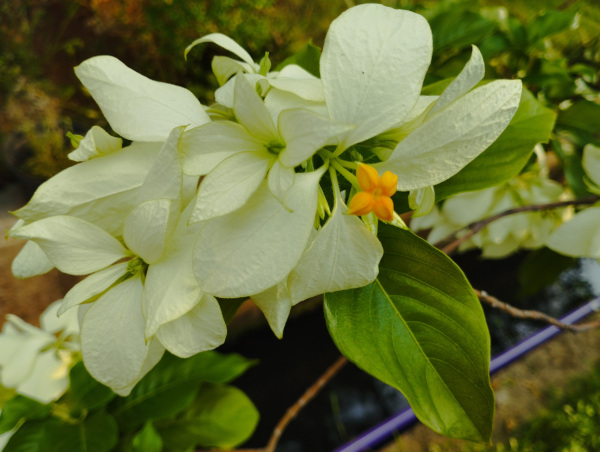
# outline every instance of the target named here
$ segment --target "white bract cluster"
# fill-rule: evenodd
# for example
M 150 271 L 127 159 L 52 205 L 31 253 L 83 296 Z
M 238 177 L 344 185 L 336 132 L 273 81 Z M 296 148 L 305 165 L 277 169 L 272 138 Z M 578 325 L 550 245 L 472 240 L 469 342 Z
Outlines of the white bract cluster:
M 294 64 L 272 73 L 266 56 L 259 65 L 236 43 L 222 34 L 211 34 L 191 44 L 215 43 L 240 58 L 216 57 L 212 67 L 221 86 L 215 93 L 217 104 L 206 108 L 185 88 L 149 80 L 109 55 L 87 60 L 74 70 L 116 133 L 133 143 L 127 146 L 96 126 L 84 137 L 72 137 L 79 145 L 70 158 L 81 162 L 44 183 L 26 206 L 14 213 L 22 220 L 9 233 L 14 237 L 30 240 L 13 265 L 14 274 L 25 278 L 55 267 L 68 274 L 89 275 L 66 295 L 60 313 L 80 306 L 82 353 L 86 367 L 94 377 L 123 395 L 158 361 L 165 349 L 183 358 L 222 344 L 227 332 L 219 304 L 238 297 L 251 297 L 264 313 L 275 334 L 280 337 L 293 304 L 322 293 L 361 287 L 375 280 L 383 250 L 374 233 L 378 219 L 398 224 L 391 198 L 396 189 L 412 191 L 416 204 L 431 202 L 434 185 L 452 176 L 487 148 L 507 126 L 520 102 L 521 82 L 495 81 L 476 88 L 484 74 L 484 62 L 476 47 L 466 67 L 439 97 L 419 95 L 432 53 L 432 34 L 423 16 L 372 4 L 351 8 L 331 24 L 320 59 L 320 79 Z M 373 166 L 363 165 L 360 149 L 372 147 Z
M 597 259 L 600 263 L 600 203 L 595 204 L 578 213 L 569 221 L 560 226 L 548 239 L 546 244 L 550 248 L 562 254 L 575 257 L 583 257 Z M 587 177 L 586 181 L 590 192 L 600 195 L 600 148 L 589 143 L 584 149 L 582 164 Z
M 540 175 L 537 171 L 524 173 L 505 183 L 482 190 L 457 194 L 445 200 L 440 208 L 436 207 L 428 215 L 412 218 L 411 227 L 414 231 L 430 230 L 426 239 L 433 244 L 437 243 L 475 222 L 486 219 L 510 210 L 526 206 L 551 203 L 566 199 L 563 187 L 558 183 Z M 474 235 L 460 244 L 459 251 L 463 252 L 475 248 L 481 249 L 483 258 L 503 258 L 521 249 L 536 249 L 544 246 L 550 234 L 570 216 L 570 209 L 561 210 L 529 211 L 504 216 L 490 223 Z M 462 234 L 469 232 L 463 229 Z
M 71 311 L 59 319 L 56 314 L 60 306 L 60 300 L 50 305 L 40 317 L 41 329 L 31 325 L 12 314 L 7 315 L 0 337 L 0 383 L 6 388 L 15 389 L 18 393 L 37 400 L 43 403 L 48 403 L 56 400 L 65 393 L 69 385 L 68 372 L 75 355 L 79 352 L 79 324 L 76 311 Z

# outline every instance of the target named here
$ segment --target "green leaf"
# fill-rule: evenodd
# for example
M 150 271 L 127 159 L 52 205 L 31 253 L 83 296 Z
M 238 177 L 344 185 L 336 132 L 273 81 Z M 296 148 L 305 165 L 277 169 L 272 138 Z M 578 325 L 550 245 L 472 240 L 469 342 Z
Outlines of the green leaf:
M 580 99 L 565 110 L 560 111 L 557 121 L 557 129 L 567 130 L 578 137 L 577 144 L 583 147 L 586 143 L 594 143 L 600 146 L 600 105 L 584 99 Z
M 175 415 L 188 407 L 194 400 L 201 382 L 224 383 L 234 379 L 255 363 L 236 354 L 225 355 L 212 351 L 207 351 L 186 359 L 182 359 L 166 353 L 158 365 L 147 374 L 134 388 L 129 396 L 118 400 L 113 412 L 120 425 L 127 429 L 139 426 L 149 420 L 165 419 Z
M 155 429 L 151 422 L 146 422 L 142 431 L 137 434 L 133 439 L 133 449 L 132 447 L 133 452 L 161 452 L 163 449 L 163 443 L 161 437 Z
M 536 144 L 542 142 L 547 142 L 553 129 L 556 115 L 553 111 L 541 105 L 528 90 L 523 89 L 520 105 L 509 125 L 496 141 L 480 155 L 453 177 L 435 186 L 436 200 L 439 201 L 459 192 L 478 190 L 493 186 L 509 180 L 518 174 L 527 162 Z
M 518 278 L 520 285 L 519 296 L 531 296 L 536 294 L 545 287 L 553 283 L 564 270 L 574 265 L 577 259 L 562 255 L 544 247 L 530 252 L 520 265 L 518 271 Z
M 114 398 L 116 394 L 109 388 L 96 381 L 87 371 L 83 362 L 79 362 L 70 370 L 70 389 L 68 394 L 73 405 L 72 411 L 93 410 L 104 406 Z
M 549 11 L 537 17 L 527 25 L 526 30 L 529 43 L 533 44 L 542 39 L 569 28 L 574 21 L 576 10 L 570 11 Z
M 287 58 L 277 66 L 276 70 L 279 71 L 289 64 L 295 64 L 303 68 L 316 77 L 320 77 L 320 67 L 319 65 L 321 53 L 320 48 L 314 45 L 309 41 L 300 51 L 290 57 Z
M 253 432 L 259 420 L 259 414 L 255 406 L 243 392 L 235 387 L 208 384 L 203 386 L 201 391 L 192 408 L 184 417 L 158 428 L 163 439 L 167 450 L 183 451 L 196 446 L 230 449 L 235 447 L 248 439 Z
M 0 434 L 10 431 L 22 420 L 40 420 L 45 418 L 49 415 L 51 408 L 50 404 L 45 405 L 35 400 L 22 395 L 17 395 L 6 402 L 0 415 Z
M 447 5 L 439 14 L 429 20 L 433 35 L 433 46 L 435 55 L 439 55 L 437 59 L 447 51 L 449 47 L 470 47 L 471 44 L 477 42 L 493 32 L 496 27 L 495 23 L 485 18 L 478 14 L 465 9 L 466 5 L 461 7 L 455 3 L 450 6 Z
M 103 411 L 97 411 L 86 417 L 82 422 L 74 423 L 68 423 L 56 418 L 49 419 L 45 424 L 45 430 L 42 439 L 42 447 L 39 451 L 50 452 L 110 452 L 117 443 L 118 437 L 118 429 L 117 424 L 114 418 Z
M 28 421 L 19 428 L 10 438 L 3 450 L 3 452 L 42 452 L 46 450 L 43 447 L 43 438 L 45 431 L 45 427 L 46 423 L 42 421 Z
M 481 305 L 461 270 L 447 256 L 407 230 L 380 225 L 379 236 L 384 248 L 378 279 L 364 288 L 343 291 L 325 295 L 324 310 L 330 334 L 341 352 L 365 371 L 399 390 L 406 396 L 419 419 L 435 431 L 448 436 L 482 442 L 490 441 L 494 411 L 494 398 L 489 379 L 490 339 Z

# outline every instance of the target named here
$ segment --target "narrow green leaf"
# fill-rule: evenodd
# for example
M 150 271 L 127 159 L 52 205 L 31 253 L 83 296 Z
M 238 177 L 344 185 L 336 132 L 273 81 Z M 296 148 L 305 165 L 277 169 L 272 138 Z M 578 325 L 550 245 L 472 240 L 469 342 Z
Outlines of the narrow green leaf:
M 236 354 L 225 355 L 212 351 L 207 351 L 186 359 L 182 359 L 166 353 L 160 363 L 145 376 L 134 388 L 129 396 L 118 400 L 113 412 L 119 423 L 126 428 L 132 428 L 140 425 L 149 420 L 166 419 L 175 415 L 188 407 L 194 401 L 200 382 L 224 383 L 234 379 L 255 363 Z
M 403 392 L 420 420 L 434 430 L 448 436 L 483 442 L 489 441 L 494 413 L 494 398 L 489 379 L 490 340 L 482 308 L 464 275 L 451 259 L 409 231 L 383 225 L 378 232 L 384 249 L 378 280 L 363 288 L 325 295 L 324 308 L 329 331 L 340 351 L 365 371 Z
M 255 406 L 243 392 L 235 387 L 218 385 L 206 384 L 202 388 L 191 410 L 183 417 L 158 428 L 161 435 L 164 439 L 166 450 L 183 451 L 196 446 L 207 447 L 216 447 L 230 450 L 248 439 L 253 432 L 259 420 L 259 414 Z
M 70 388 L 69 395 L 74 411 L 79 411 L 84 409 L 93 410 L 104 406 L 114 398 L 116 394 L 109 388 L 96 381 L 87 371 L 83 362 L 79 362 L 70 370 Z
M 2 413 L 0 415 L 0 434 L 10 431 L 22 420 L 40 420 L 45 418 L 50 414 L 51 405 L 49 404 L 45 405 L 35 400 L 19 394 L 6 402 L 2 409 Z
M 163 441 L 151 422 L 146 422 L 143 429 L 133 438 L 132 445 L 132 452 L 161 452 L 163 449 Z
M 277 66 L 276 70 L 279 71 L 289 64 L 295 64 L 301 67 L 316 77 L 320 77 L 320 69 L 319 64 L 321 53 L 320 48 L 314 45 L 309 41 L 299 52 L 287 58 Z
M 486 150 L 453 177 L 435 186 L 436 198 L 439 201 L 453 194 L 468 191 L 478 190 L 494 186 L 511 179 L 518 174 L 527 162 L 536 144 L 542 142 L 547 142 L 553 129 L 556 115 L 553 111 L 541 105 L 528 90 L 523 89 L 520 105 L 509 125 L 496 141 Z
M 41 440 L 42 444 L 40 451 L 47 452 L 108 452 L 112 450 L 117 443 L 118 437 L 118 428 L 114 418 L 103 411 L 98 411 L 85 418 L 82 422 L 74 423 L 68 423 L 56 418 L 53 418 L 46 421 L 44 434 Z

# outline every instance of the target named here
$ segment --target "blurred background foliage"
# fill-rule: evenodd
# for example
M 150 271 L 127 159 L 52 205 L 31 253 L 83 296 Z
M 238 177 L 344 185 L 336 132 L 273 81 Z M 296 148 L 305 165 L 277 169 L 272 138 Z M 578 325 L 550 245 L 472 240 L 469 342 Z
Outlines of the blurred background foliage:
M 217 84 L 210 71 L 210 60 L 219 49 L 212 45 L 196 47 L 184 61 L 183 51 L 190 42 L 205 34 L 218 31 L 229 35 L 247 49 L 258 60 L 268 50 L 275 65 L 299 50 L 309 41 L 321 48 L 329 23 L 349 6 L 363 1 L 341 0 L 223 0 L 219 1 L 173 0 L 3 0 L 0 4 L 0 139 L 3 143 L 0 180 L 19 178 L 33 186 L 69 165 L 66 155 L 70 148 L 65 132 L 83 133 L 94 124 L 107 126 L 101 114 L 74 75 L 72 68 L 87 58 L 100 54 L 114 55 L 139 72 L 153 79 L 186 86 L 205 103 L 210 103 Z M 566 177 L 575 193 L 582 192 L 580 154 L 583 145 L 592 142 L 600 145 L 600 106 L 598 102 L 600 58 L 600 7 L 595 0 L 468 1 L 464 0 L 419 1 L 405 0 L 382 0 L 385 5 L 417 11 L 429 19 L 434 35 L 434 54 L 426 85 L 455 76 L 470 57 L 472 43 L 480 48 L 486 62 L 487 78 L 520 78 L 542 103 L 560 113 L 550 149 L 566 169 Z

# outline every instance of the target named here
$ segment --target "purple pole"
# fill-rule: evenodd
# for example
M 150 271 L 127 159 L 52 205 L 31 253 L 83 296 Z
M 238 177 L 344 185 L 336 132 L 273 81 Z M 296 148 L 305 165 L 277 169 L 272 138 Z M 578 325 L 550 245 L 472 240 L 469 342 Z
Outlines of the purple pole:
M 392 437 L 394 433 L 401 432 L 418 421 L 412 409 L 408 407 L 367 431 L 341 447 L 337 448 L 334 452 L 358 452 L 373 448 Z M 535 333 L 491 360 L 489 373 L 493 374 L 531 351 L 563 331 L 559 327 L 551 326 Z M 560 319 L 563 323 L 572 324 L 581 320 L 595 311 L 600 310 L 600 297 L 589 302 Z

